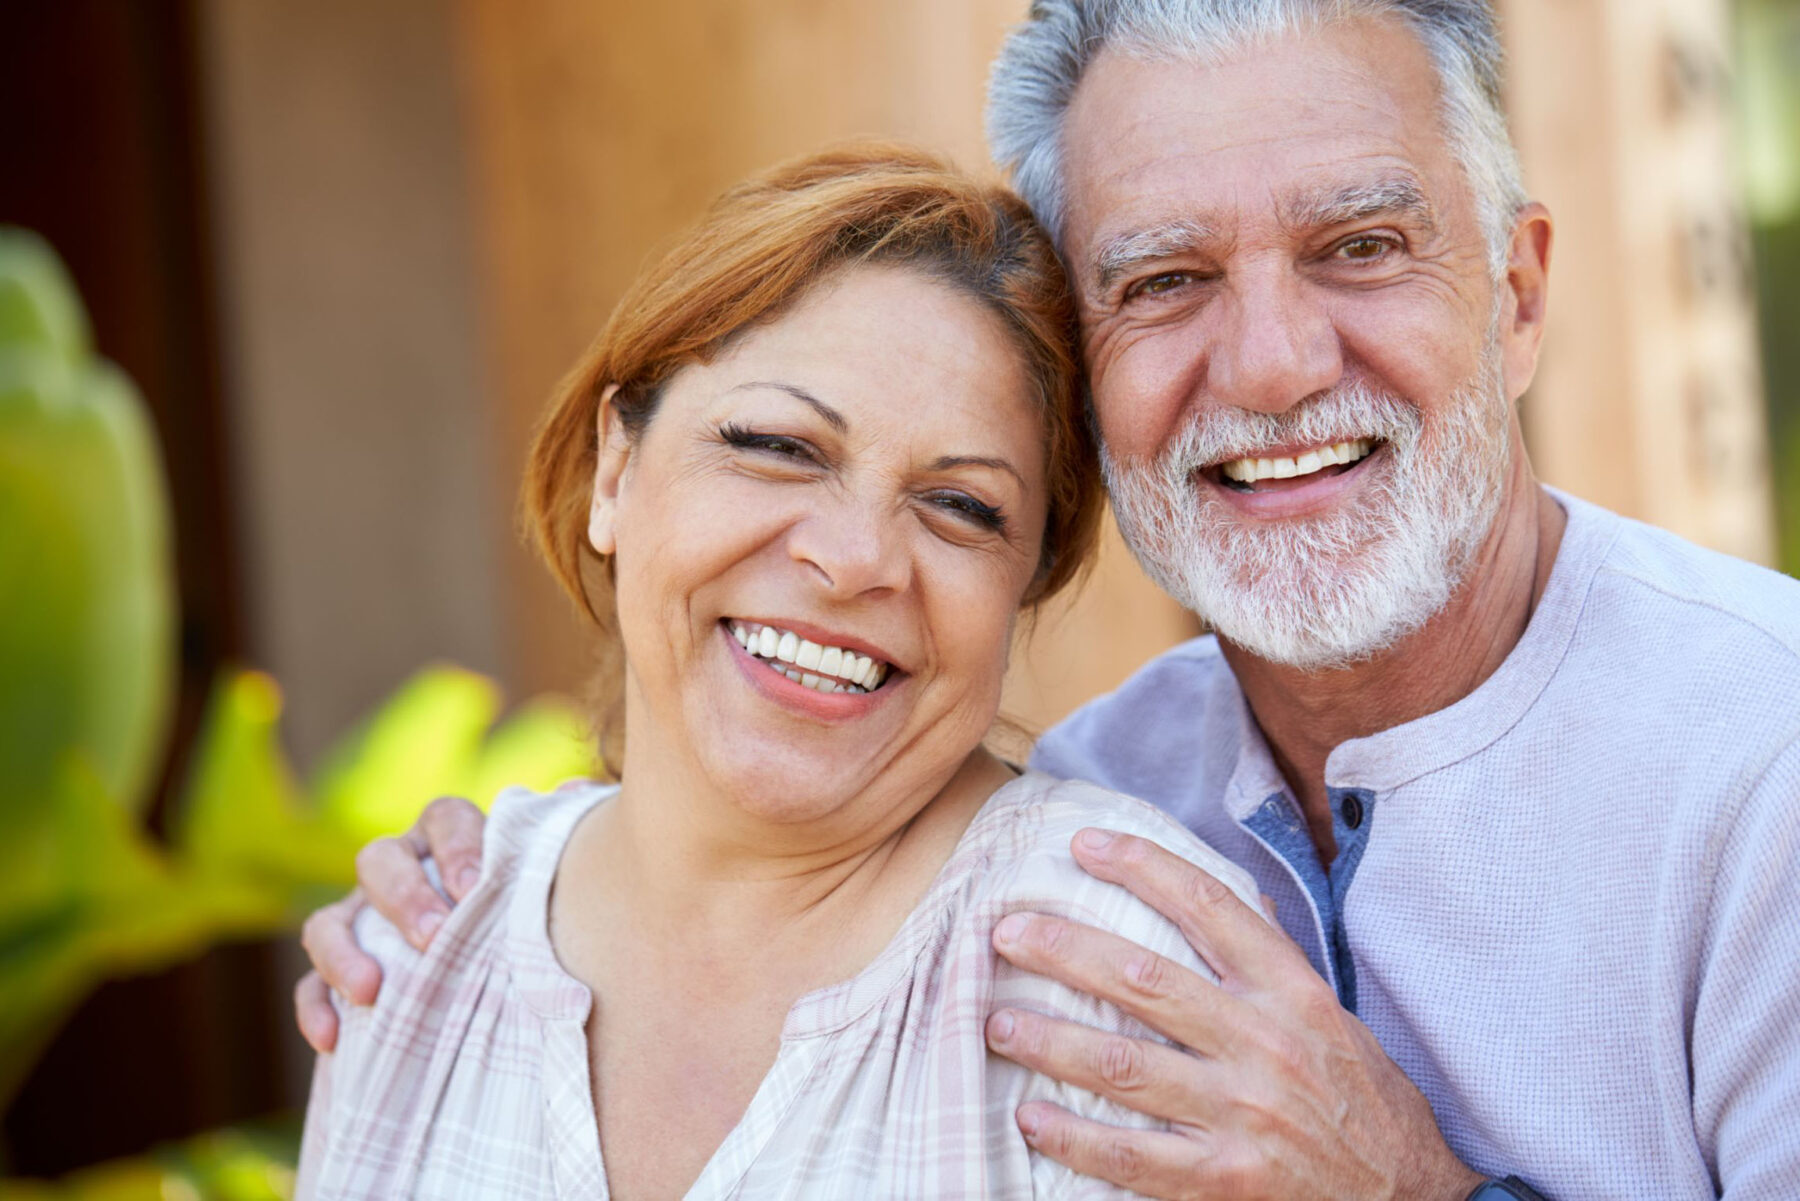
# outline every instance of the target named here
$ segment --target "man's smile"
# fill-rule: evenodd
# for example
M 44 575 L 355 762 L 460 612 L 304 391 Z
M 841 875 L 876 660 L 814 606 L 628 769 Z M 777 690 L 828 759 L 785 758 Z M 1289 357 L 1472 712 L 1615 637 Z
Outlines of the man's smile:
M 1312 517 L 1333 507 L 1366 475 L 1370 464 L 1387 459 L 1388 442 L 1371 437 L 1309 446 L 1281 446 L 1268 448 L 1266 453 L 1216 462 L 1195 472 L 1195 482 L 1210 488 L 1216 497 L 1245 516 L 1268 520 Z
M 1267 456 L 1235 458 L 1215 466 L 1225 481 L 1240 491 L 1258 491 L 1264 486 L 1277 488 L 1281 485 L 1267 482 L 1300 479 L 1322 472 L 1335 476 L 1368 456 L 1379 443 L 1373 439 L 1365 438 L 1306 448 L 1295 453 L 1275 453 Z

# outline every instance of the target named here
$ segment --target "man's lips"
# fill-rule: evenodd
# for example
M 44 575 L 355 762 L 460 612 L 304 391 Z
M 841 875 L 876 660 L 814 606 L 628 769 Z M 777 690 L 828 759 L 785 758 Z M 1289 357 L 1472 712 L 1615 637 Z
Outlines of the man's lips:
M 1306 446 L 1272 447 L 1252 455 L 1225 460 L 1215 465 L 1221 479 L 1247 491 L 1284 481 L 1302 479 L 1320 473 L 1335 474 L 1360 462 L 1380 443 L 1373 438 L 1355 438 L 1335 442 Z
M 1307 451 L 1261 460 L 1234 460 L 1204 468 L 1195 474 L 1219 499 L 1243 515 L 1265 519 L 1304 518 L 1333 507 L 1371 468 L 1386 459 L 1387 443 L 1369 439 L 1367 453 L 1356 457 L 1357 443 L 1351 443 L 1351 462 L 1305 462 L 1306 472 L 1299 471 Z M 1278 462 L 1282 458 L 1294 463 L 1294 473 L 1284 475 L 1285 466 L 1265 476 L 1260 468 L 1253 473 L 1258 477 L 1248 481 L 1227 477 L 1226 467 L 1240 467 L 1238 474 L 1248 474 L 1239 466 L 1245 463 Z

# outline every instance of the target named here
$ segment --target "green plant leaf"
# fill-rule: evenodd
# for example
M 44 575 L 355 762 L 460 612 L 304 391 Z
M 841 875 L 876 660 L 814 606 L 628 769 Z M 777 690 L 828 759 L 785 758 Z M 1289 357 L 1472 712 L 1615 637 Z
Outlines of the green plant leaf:
M 457 792 L 471 777 L 489 728 L 500 707 L 499 689 L 489 679 L 463 669 L 439 665 L 418 672 L 354 733 L 328 752 L 315 779 L 314 790 L 321 812 L 334 824 L 354 834 L 358 841 L 399 832 L 411 825 L 425 802 L 437 795 Z
M 167 501 L 154 434 L 140 400 L 124 374 L 88 353 L 85 316 L 60 264 L 42 240 L 20 230 L 0 228 L 0 564 L 0 781 L 0 839 L 8 837 L 26 799 L 49 786 L 63 754 L 76 748 L 88 755 L 114 801 L 140 811 L 165 748 L 174 667 L 175 619 Z

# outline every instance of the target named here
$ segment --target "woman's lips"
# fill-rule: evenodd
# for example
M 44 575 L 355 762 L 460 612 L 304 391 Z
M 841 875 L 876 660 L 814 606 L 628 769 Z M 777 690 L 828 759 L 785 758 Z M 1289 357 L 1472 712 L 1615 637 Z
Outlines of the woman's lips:
M 834 692 L 821 686 L 825 679 L 816 672 L 804 672 L 795 665 L 776 658 L 773 664 L 748 650 L 729 619 L 719 623 L 720 634 L 740 671 L 751 686 L 769 700 L 812 717 L 829 720 L 857 717 L 884 703 L 900 683 L 902 675 L 883 662 L 874 690 L 869 690 L 840 676 L 830 678 L 838 687 Z M 748 634 L 748 626 L 756 623 L 736 622 Z M 800 679 L 789 678 L 788 670 L 794 671 Z M 872 669 L 863 679 L 875 678 Z M 840 656 L 839 671 L 844 670 Z

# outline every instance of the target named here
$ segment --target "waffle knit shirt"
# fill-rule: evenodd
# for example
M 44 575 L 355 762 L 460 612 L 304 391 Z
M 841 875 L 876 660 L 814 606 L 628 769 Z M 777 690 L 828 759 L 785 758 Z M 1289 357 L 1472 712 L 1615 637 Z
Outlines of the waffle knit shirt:
M 1157 657 L 1114 693 L 1091 703 L 1040 740 L 1033 766 L 1149 799 L 1250 872 L 1276 903 L 1280 922 L 1430 1101 L 1450 1146 L 1475 1170 L 1520 1176 L 1555 1200 L 1633 1198 L 1792 1201 L 1800 1196 L 1800 583 L 1555 493 L 1570 518 L 1551 579 L 1522 639 L 1492 678 L 1446 710 L 1334 749 L 1325 768 L 1339 853 L 1325 870 L 1233 674 L 1210 636 Z

